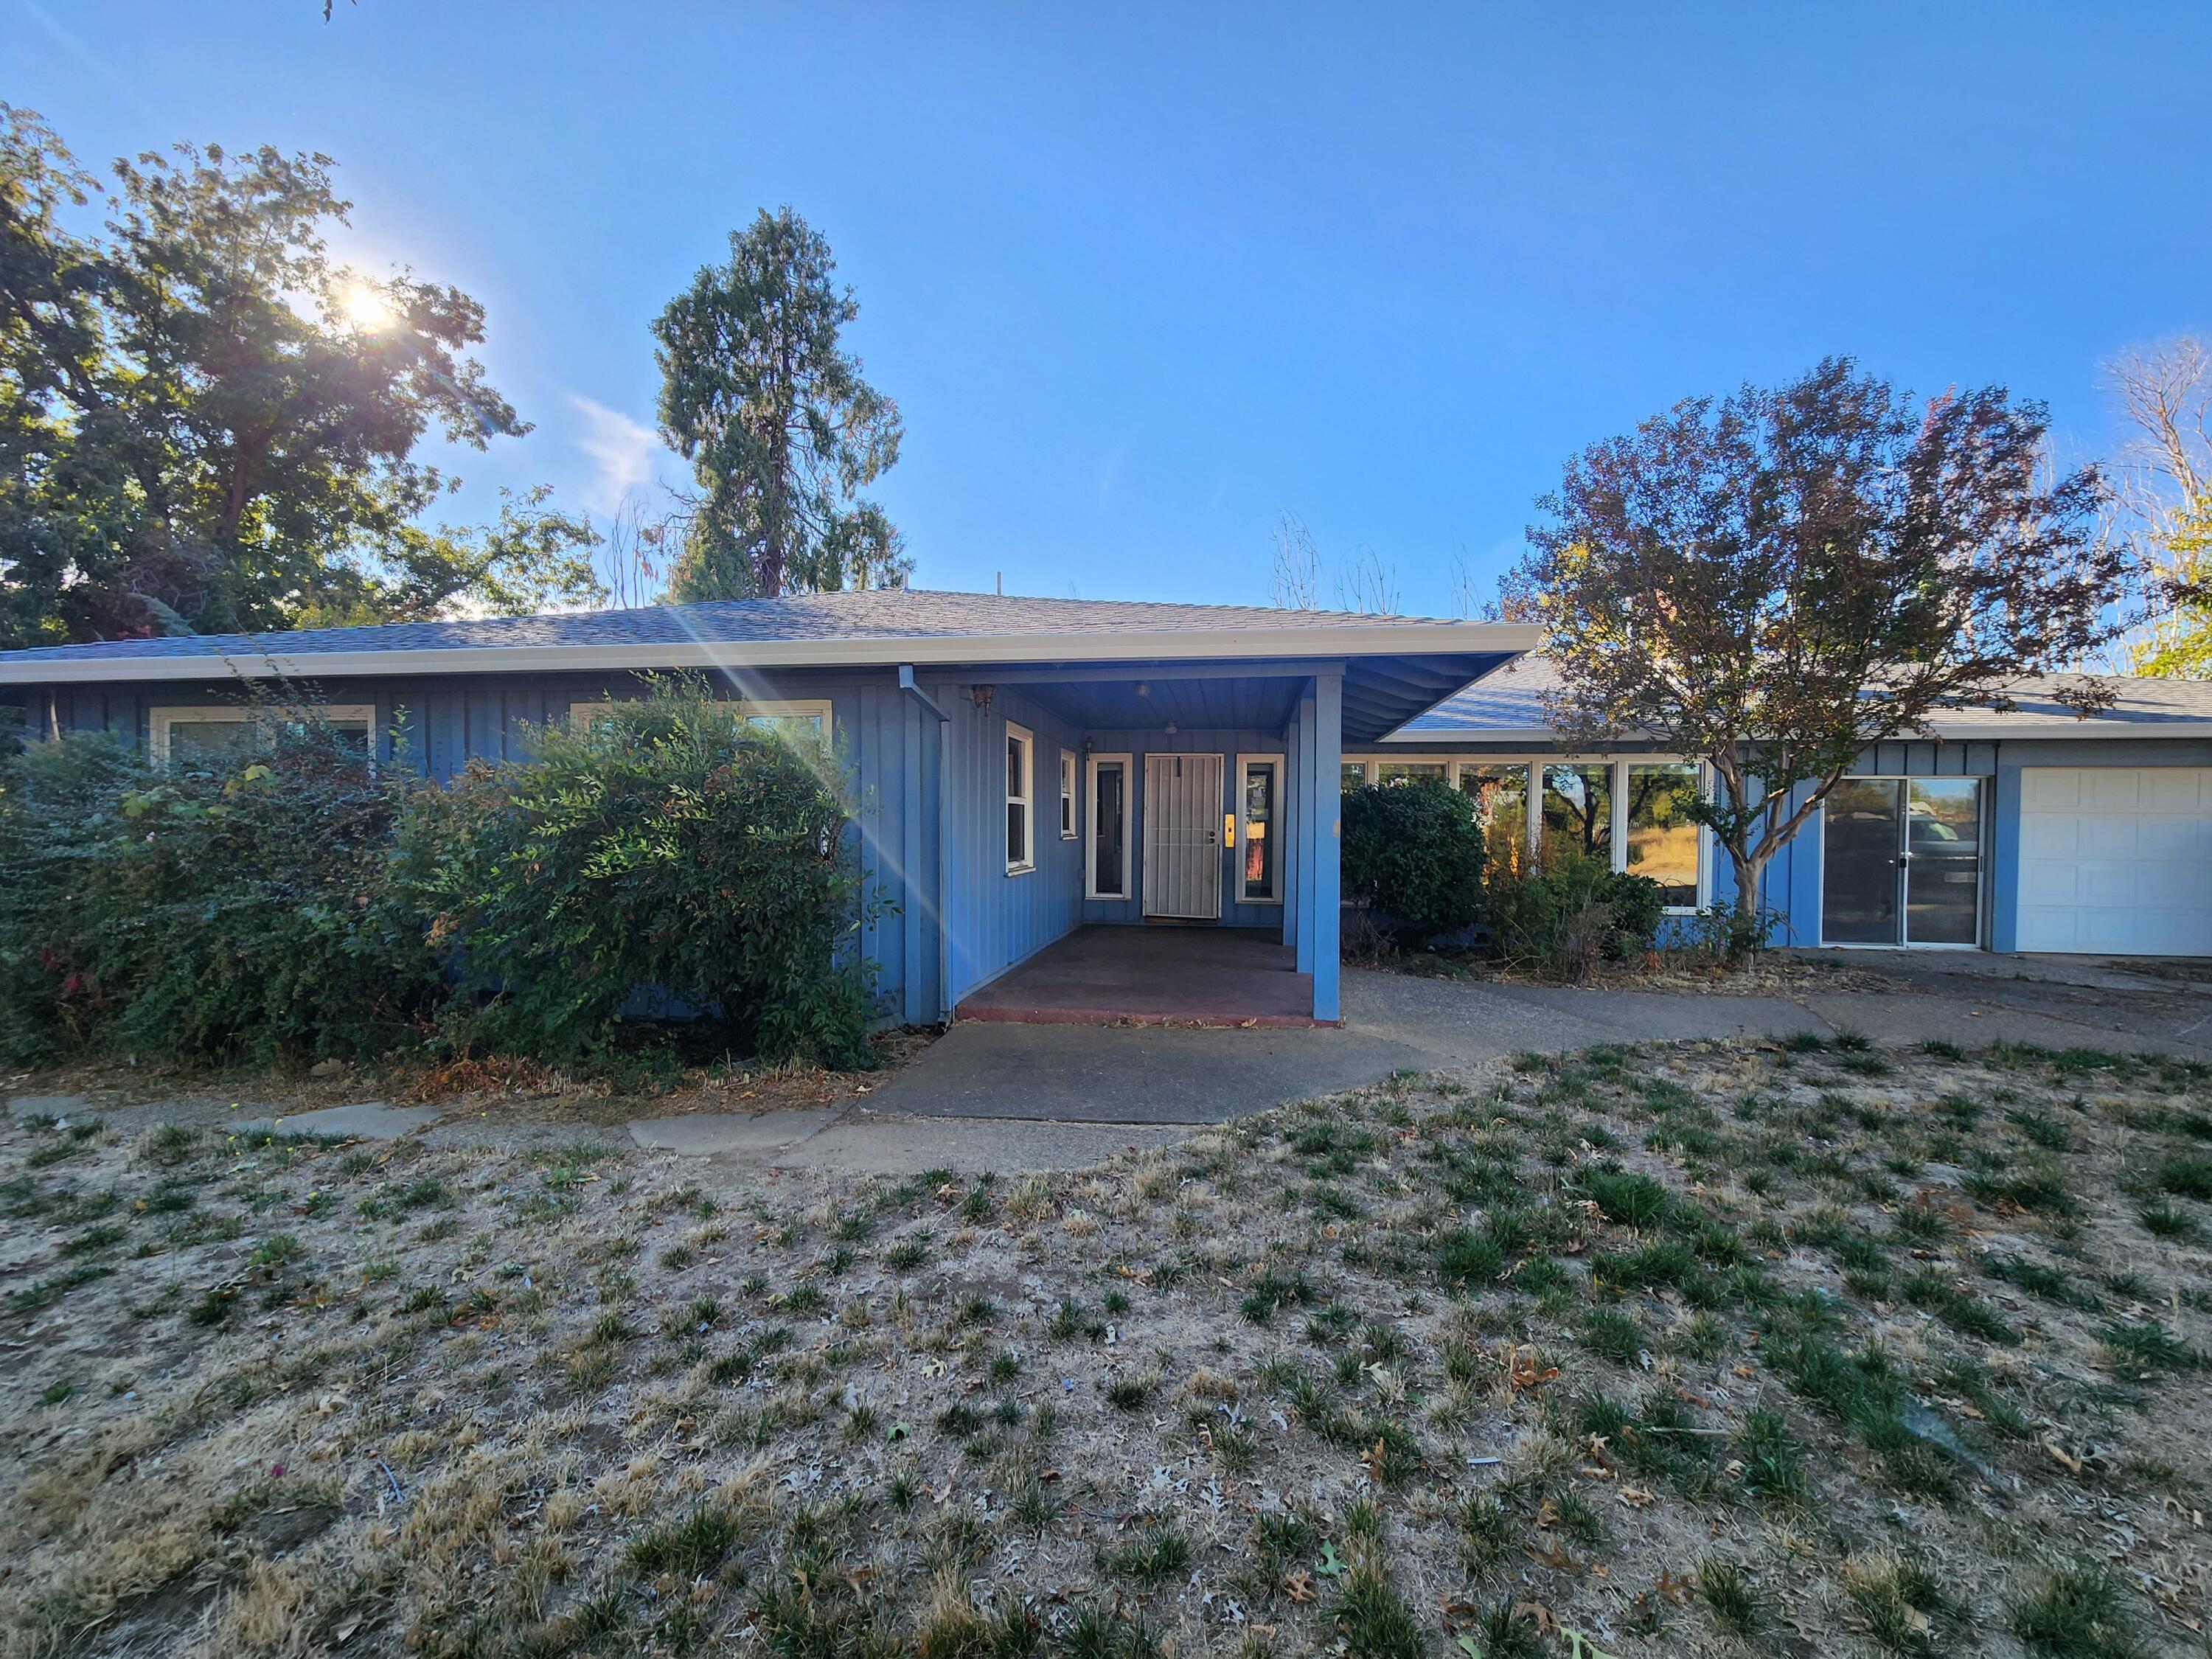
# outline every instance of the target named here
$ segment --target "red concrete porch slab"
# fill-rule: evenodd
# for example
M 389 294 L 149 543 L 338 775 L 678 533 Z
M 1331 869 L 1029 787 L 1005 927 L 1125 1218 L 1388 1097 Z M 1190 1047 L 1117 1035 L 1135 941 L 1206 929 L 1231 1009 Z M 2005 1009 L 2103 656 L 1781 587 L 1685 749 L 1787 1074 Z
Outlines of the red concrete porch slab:
M 1314 1026 L 1311 975 L 1295 971 L 1295 951 L 1271 931 L 1170 926 L 1098 926 L 1081 928 L 960 1001 L 956 1019 L 1037 1024 L 1183 1024 L 1263 1028 Z

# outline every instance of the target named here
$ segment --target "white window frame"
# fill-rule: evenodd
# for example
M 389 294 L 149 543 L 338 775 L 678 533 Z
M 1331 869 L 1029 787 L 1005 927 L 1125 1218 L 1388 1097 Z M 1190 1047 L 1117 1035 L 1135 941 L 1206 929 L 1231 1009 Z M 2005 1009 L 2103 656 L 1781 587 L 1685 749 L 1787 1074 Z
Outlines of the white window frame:
M 1904 951 L 1980 951 L 1988 935 L 1991 889 L 1992 802 L 1995 793 L 1995 775 L 1971 774 L 1909 774 L 1879 771 L 1844 774 L 1846 781 L 1896 781 L 1906 787 L 1903 805 L 1909 811 L 1909 786 L 1915 781 L 1971 781 L 1976 785 L 1978 818 L 1981 830 L 1977 870 L 1977 897 L 1974 943 L 1918 942 L 1904 936 L 1910 928 L 1909 911 L 1900 918 L 1900 940 L 1894 945 L 1849 942 L 1832 944 L 1826 936 L 1826 799 L 1814 816 L 1818 823 L 1814 840 L 1820 888 L 1819 916 L 1816 941 L 1818 948 Z M 1900 879 L 1900 894 L 1909 894 L 1909 870 Z
M 1087 900 L 1112 902 L 1131 900 L 1133 782 L 1133 754 L 1130 752 L 1092 753 L 1087 763 L 1087 799 L 1092 805 L 1092 811 L 1085 816 L 1082 842 L 1085 866 L 1085 893 Z M 1123 819 L 1119 874 L 1121 891 L 1114 893 L 1101 892 L 1097 886 L 1097 835 L 1096 805 L 1098 799 L 1097 775 L 1102 764 L 1119 763 L 1122 777 L 1121 807 Z
M 1705 764 L 1668 755 L 1641 755 L 1616 758 L 1613 781 L 1614 870 L 1626 871 L 1629 800 L 1627 778 L 1629 767 L 1692 767 L 1699 797 L 1709 798 L 1711 785 L 1709 769 Z M 1709 828 L 1700 823 L 1698 827 L 1694 906 L 1665 906 L 1663 915 L 1691 915 L 1710 905 L 1711 859 Z
M 766 700 L 726 698 L 715 700 L 718 706 L 732 708 L 743 720 L 784 719 L 813 720 L 819 735 L 826 743 L 832 732 L 832 702 L 830 699 Z M 604 698 L 572 702 L 568 713 L 572 722 L 591 720 L 628 699 Z
M 277 712 L 231 704 L 153 707 L 149 712 L 149 747 L 157 764 L 165 766 L 169 763 L 171 733 L 178 725 L 218 723 L 251 725 L 265 722 L 276 716 Z M 335 703 L 313 706 L 306 712 L 332 723 L 365 723 L 368 728 L 369 761 L 374 765 L 378 729 L 377 708 L 374 703 Z
M 1077 757 L 1072 750 L 1062 748 L 1059 751 L 1060 835 L 1064 842 L 1078 839 L 1079 821 L 1077 781 Z
M 1016 794 L 1011 777 L 1006 781 L 1005 806 L 1010 811 L 1018 805 L 1022 809 L 1024 825 L 1024 858 L 1017 862 L 1008 848 L 1005 872 L 1009 877 L 1033 872 L 1036 867 L 1034 804 L 1036 740 L 1031 730 L 1010 720 L 1005 722 L 1000 763 L 1002 776 L 1009 771 L 1005 747 L 1018 740 L 1021 743 L 1020 793 Z
M 1469 755 L 1429 751 L 1345 754 L 1344 765 L 1362 765 L 1368 782 L 1374 782 L 1380 763 L 1443 763 L 1452 788 L 1461 789 L 1462 769 L 1525 768 L 1528 771 L 1526 849 L 1532 860 L 1540 854 L 1543 769 L 1551 764 L 1607 768 L 1612 799 L 1610 866 L 1616 872 L 1626 870 L 1628 804 L 1626 769 L 1630 766 L 1697 766 L 1699 791 L 1710 798 L 1713 779 L 1710 767 L 1670 753 L 1582 756 L 1561 752 Z M 1699 825 L 1696 906 L 1666 906 L 1666 915 L 1689 915 L 1711 906 L 1714 852 L 1710 828 Z
M 1247 891 L 1244 861 L 1241 856 L 1236 859 L 1237 902 L 1261 906 L 1282 905 L 1285 879 L 1284 830 L 1286 817 L 1284 798 L 1285 755 L 1273 751 L 1237 755 L 1236 771 L 1231 790 L 1232 835 L 1229 842 L 1232 850 L 1241 847 L 1244 839 L 1245 781 L 1249 768 L 1264 765 L 1272 772 L 1271 800 L 1273 812 L 1269 831 L 1275 838 L 1274 896 L 1253 898 Z

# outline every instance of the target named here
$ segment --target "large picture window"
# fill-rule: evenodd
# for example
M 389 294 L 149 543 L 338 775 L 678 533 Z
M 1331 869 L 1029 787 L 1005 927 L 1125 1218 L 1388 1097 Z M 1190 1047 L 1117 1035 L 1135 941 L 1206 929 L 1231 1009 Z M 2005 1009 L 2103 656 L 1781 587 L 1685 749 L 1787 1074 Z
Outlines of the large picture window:
M 1123 899 L 1129 896 L 1129 855 L 1127 830 L 1130 755 L 1096 755 L 1090 760 L 1090 808 L 1085 848 L 1086 896 L 1093 899 Z
M 732 708 L 756 729 L 827 742 L 831 730 L 831 702 L 827 699 L 777 701 L 718 699 L 719 705 Z M 580 723 L 603 715 L 615 705 L 616 699 L 604 698 L 570 703 L 571 723 Z
M 1691 811 L 1706 781 L 1698 764 L 1644 756 L 1573 762 L 1534 757 L 1503 758 L 1366 755 L 1344 760 L 1347 781 L 1365 776 L 1383 782 L 1447 775 L 1470 800 L 1484 833 L 1489 867 L 1510 873 L 1524 872 L 1538 856 L 1577 855 L 1656 881 L 1666 909 L 1686 913 L 1705 902 L 1706 836 Z
M 196 761 L 212 760 L 257 745 L 269 721 L 283 720 L 282 711 L 264 711 L 234 705 L 159 707 L 150 710 L 149 720 L 150 749 L 156 763 L 189 765 Z M 307 711 L 349 741 L 357 740 L 363 753 L 374 757 L 376 713 L 374 704 L 326 704 Z
M 1006 726 L 1005 758 L 1006 774 L 1006 869 L 1009 874 L 1028 872 L 1035 868 L 1033 842 L 1034 759 L 1034 737 L 1030 731 L 1010 721 Z
M 1612 767 L 1603 764 L 1546 765 L 1541 809 L 1541 836 L 1545 851 L 1570 851 L 1610 862 L 1613 847 L 1613 805 Z
M 1448 763 L 1441 762 L 1382 762 L 1376 766 L 1376 782 L 1383 784 L 1422 781 L 1444 781 L 1448 775 Z
M 1629 872 L 1650 878 L 1660 885 L 1663 903 L 1671 908 L 1689 908 L 1698 905 L 1699 827 L 1689 811 L 1698 798 L 1698 769 L 1689 764 L 1631 764 L 1626 765 L 1626 849 L 1623 866 Z
M 1244 902 L 1271 903 L 1280 902 L 1280 837 L 1278 826 L 1281 820 L 1282 757 L 1278 756 L 1240 757 L 1238 775 L 1239 899 Z
M 1525 867 L 1528 856 L 1528 764 L 1461 764 L 1458 786 L 1474 802 L 1477 820 L 1484 833 L 1487 856 L 1493 864 L 1512 872 Z

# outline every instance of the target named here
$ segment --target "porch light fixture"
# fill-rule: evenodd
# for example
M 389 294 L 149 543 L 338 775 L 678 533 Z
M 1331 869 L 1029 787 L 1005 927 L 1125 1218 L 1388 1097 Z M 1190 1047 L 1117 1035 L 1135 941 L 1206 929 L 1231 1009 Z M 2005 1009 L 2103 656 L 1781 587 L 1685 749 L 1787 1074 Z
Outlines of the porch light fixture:
M 1163 729 L 1165 735 L 1171 736 L 1176 735 L 1177 728 L 1174 722 L 1168 722 Z

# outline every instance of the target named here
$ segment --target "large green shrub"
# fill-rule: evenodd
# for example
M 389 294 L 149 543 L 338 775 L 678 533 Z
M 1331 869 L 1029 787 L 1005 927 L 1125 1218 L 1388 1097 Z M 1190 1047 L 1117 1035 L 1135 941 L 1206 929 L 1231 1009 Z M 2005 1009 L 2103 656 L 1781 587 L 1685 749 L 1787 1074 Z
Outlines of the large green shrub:
M 1439 781 L 1421 781 L 1370 786 L 1345 792 L 1341 803 L 1341 869 L 1344 896 L 1365 903 L 1378 923 L 1415 943 L 1469 927 L 1480 915 L 1486 841 L 1470 798 Z
M 469 999 L 451 1022 L 453 1036 L 489 1048 L 562 1058 L 584 1054 L 610 1042 L 619 1014 L 641 988 L 726 1024 L 737 1051 L 839 1065 L 866 1064 L 867 988 L 854 959 L 861 891 L 838 767 L 811 737 L 755 728 L 689 684 L 662 684 L 643 700 L 611 704 L 595 719 L 537 732 L 535 758 L 501 767 L 475 764 L 447 790 L 422 790 L 412 801 L 399 837 L 404 878 Z
M 390 849 L 398 799 L 346 737 L 310 720 L 271 718 L 252 751 L 205 757 L 158 771 L 104 733 L 31 744 L 0 766 L 0 1047 L 20 1062 L 85 1049 L 187 1060 L 267 1061 L 290 1055 L 359 1055 L 386 1050 L 416 1033 L 439 991 L 435 965 L 412 918 L 393 901 Z
M 1498 869 L 1486 885 L 1482 903 L 1492 947 L 1505 959 L 1538 966 L 1558 977 L 1580 981 L 1600 960 L 1621 958 L 1651 947 L 1665 912 L 1660 885 L 1646 877 L 1612 870 L 1606 862 L 1565 848 L 1552 848 L 1534 868 L 1519 872 Z

